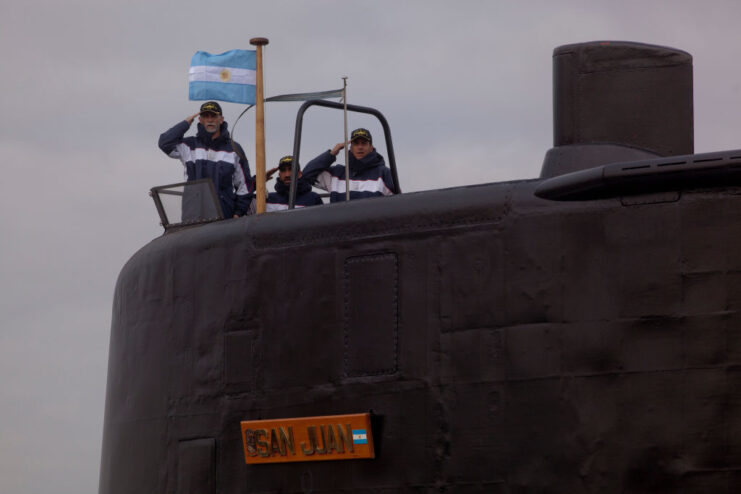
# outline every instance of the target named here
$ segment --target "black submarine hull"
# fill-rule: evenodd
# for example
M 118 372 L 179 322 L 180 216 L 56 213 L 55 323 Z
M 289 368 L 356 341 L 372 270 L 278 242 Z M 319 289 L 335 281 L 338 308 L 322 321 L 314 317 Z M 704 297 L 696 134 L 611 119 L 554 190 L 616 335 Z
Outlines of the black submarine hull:
M 100 492 L 457 492 L 732 492 L 739 481 L 741 414 L 741 189 L 733 187 L 564 203 L 539 199 L 532 194 L 539 181 L 519 181 L 426 192 L 222 222 L 166 235 L 148 244 L 131 259 L 119 276 L 114 306 Z M 245 465 L 240 420 L 354 413 L 373 411 L 377 459 L 268 465 Z
M 371 492 L 736 493 L 741 479 L 741 151 L 693 155 L 692 58 L 681 50 L 627 42 L 591 42 L 554 49 L 554 147 L 546 153 L 540 179 L 435 190 L 235 219 L 169 232 L 139 250 L 121 271 L 114 299 L 99 493 L 322 493 Z M 246 465 L 240 421 L 370 413 L 375 459 Z

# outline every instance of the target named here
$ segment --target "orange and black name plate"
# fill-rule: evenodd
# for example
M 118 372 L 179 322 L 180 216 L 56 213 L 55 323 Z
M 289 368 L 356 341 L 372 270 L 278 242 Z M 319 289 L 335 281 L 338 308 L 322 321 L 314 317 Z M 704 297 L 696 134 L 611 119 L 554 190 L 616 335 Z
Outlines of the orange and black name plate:
M 369 413 L 357 414 L 293 418 L 269 420 L 241 421 L 241 427 L 246 464 L 357 459 L 367 459 L 375 457 Z

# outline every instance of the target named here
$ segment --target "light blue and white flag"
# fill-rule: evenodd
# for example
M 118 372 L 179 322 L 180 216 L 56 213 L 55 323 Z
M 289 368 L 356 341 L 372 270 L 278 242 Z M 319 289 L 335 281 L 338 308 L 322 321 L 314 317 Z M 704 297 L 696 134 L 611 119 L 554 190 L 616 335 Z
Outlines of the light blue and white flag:
M 356 430 L 354 429 L 352 430 L 353 438 L 353 443 L 356 444 L 367 444 L 367 437 L 366 430 L 364 429 L 360 429 Z
M 231 50 L 215 56 L 199 50 L 192 58 L 189 74 L 189 100 L 214 100 L 250 104 L 256 104 L 256 50 Z

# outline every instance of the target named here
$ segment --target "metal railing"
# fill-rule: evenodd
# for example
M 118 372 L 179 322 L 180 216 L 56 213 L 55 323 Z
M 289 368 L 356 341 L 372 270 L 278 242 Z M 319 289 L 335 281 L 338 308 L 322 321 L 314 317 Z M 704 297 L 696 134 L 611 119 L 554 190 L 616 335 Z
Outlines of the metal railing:
M 207 178 L 197 180 L 154 187 L 150 189 L 150 193 L 160 217 L 160 223 L 167 231 L 174 228 L 211 222 L 223 219 L 221 207 L 212 179 Z M 166 198 L 176 198 L 175 202 L 165 201 Z

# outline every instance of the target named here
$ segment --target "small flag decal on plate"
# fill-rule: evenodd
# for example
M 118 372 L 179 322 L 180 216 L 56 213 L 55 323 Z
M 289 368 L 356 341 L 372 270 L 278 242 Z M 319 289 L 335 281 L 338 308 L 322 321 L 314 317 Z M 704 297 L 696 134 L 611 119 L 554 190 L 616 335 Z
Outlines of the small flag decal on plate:
M 366 430 L 364 429 L 360 429 L 356 430 L 354 429 L 352 430 L 353 438 L 353 443 L 356 444 L 367 444 L 367 437 Z

